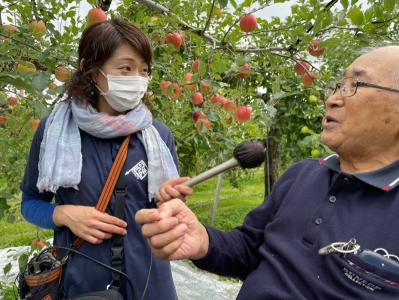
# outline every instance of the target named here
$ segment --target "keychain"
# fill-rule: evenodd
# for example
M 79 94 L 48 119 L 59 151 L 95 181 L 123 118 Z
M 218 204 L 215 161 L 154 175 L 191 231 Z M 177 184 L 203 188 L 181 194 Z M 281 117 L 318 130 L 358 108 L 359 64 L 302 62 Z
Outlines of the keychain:
M 373 251 L 368 249 L 362 249 L 360 245 L 356 243 L 356 239 L 352 238 L 347 242 L 336 242 L 319 249 L 318 254 L 321 255 L 327 255 L 335 253 L 340 253 L 341 257 L 345 258 L 347 254 L 352 253 L 360 258 L 366 262 L 375 266 L 383 268 L 394 273 L 399 274 L 399 257 L 395 255 L 389 253 L 383 248 L 378 248 Z M 379 252 L 383 252 L 383 254 L 377 253 Z

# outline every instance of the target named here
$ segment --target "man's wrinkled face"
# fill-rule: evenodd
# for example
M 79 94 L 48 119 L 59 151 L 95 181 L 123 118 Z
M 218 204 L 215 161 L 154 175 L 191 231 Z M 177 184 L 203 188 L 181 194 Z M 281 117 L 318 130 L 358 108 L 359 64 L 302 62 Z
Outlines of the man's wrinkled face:
M 391 146 L 399 140 L 399 93 L 376 88 L 359 86 L 355 95 L 348 97 L 342 97 L 339 89 L 327 99 L 326 106 L 326 114 L 323 120 L 323 131 L 321 136 L 322 142 L 332 150 L 339 154 L 348 155 L 362 155 L 368 152 Z M 392 49 L 388 48 L 383 50 L 381 49 L 362 56 L 353 62 L 345 71 L 340 81 L 344 78 L 348 77 L 352 77 L 356 78 L 360 81 L 371 83 L 386 87 L 395 88 L 395 80 L 392 59 L 398 59 L 397 50 L 391 53 Z

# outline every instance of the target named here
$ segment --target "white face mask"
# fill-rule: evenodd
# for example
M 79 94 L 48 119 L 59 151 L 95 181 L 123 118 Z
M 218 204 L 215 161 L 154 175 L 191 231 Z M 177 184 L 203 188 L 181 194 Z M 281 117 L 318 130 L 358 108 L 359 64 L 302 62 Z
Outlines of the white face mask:
M 110 106 L 114 109 L 119 112 L 123 112 L 135 108 L 140 102 L 148 88 L 148 83 L 149 79 L 147 77 L 137 76 L 120 76 L 106 75 L 100 70 L 103 75 L 107 78 L 108 84 L 108 91 L 109 92 L 105 93 L 96 85 L 99 90 L 100 90 L 100 94 L 104 96 Z

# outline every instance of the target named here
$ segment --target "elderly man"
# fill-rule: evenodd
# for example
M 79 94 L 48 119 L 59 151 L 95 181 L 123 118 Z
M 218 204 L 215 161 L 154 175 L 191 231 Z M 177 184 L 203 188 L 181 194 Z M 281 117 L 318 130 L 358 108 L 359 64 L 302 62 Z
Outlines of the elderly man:
M 377 49 L 356 59 L 346 70 L 327 101 L 321 138 L 324 144 L 337 153 L 320 160 L 307 159 L 293 165 L 282 175 L 272 192 L 262 204 L 247 215 L 242 225 L 227 233 L 202 225 L 182 201 L 175 199 L 168 201 L 172 197 L 180 197 L 191 192 L 171 180 L 163 185 L 158 194 L 158 198 L 165 202 L 156 209 L 139 211 L 136 215 L 136 221 L 144 224 L 142 230 L 156 256 L 170 260 L 189 258 L 200 268 L 220 275 L 240 278 L 244 282 L 237 299 L 391 299 L 399 299 L 399 243 L 398 239 L 399 217 L 399 95 L 398 89 L 399 47 L 390 46 Z

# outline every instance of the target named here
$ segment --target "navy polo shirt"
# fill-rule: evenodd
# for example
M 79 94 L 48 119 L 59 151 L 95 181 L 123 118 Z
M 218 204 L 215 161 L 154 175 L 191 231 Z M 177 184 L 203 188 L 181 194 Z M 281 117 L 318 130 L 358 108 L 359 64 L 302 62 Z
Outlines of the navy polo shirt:
M 288 168 L 277 182 L 272 192 L 261 205 L 247 215 L 242 225 L 227 233 L 207 227 L 210 239 L 209 253 L 202 259 L 193 261 L 198 267 L 220 275 L 240 278 L 244 283 L 236 299 L 293 299 L 297 300 L 322 299 L 399 299 L 399 275 L 383 268 L 372 265 L 352 253 L 343 258 L 339 254 L 319 255 L 317 250 L 335 242 L 347 242 L 354 237 L 362 249 L 374 250 L 383 247 L 389 254 L 399 255 L 399 245 L 397 231 L 399 227 L 399 188 L 396 180 L 399 176 L 399 161 L 377 171 L 352 175 L 340 171 L 338 156 L 334 155 L 322 160 L 307 159 L 297 163 Z
M 128 147 L 128 155 L 125 163 L 126 169 L 125 175 L 127 192 L 125 203 L 125 219 L 127 223 L 127 235 L 123 237 L 124 249 L 124 261 L 123 272 L 127 274 L 133 283 L 134 287 L 134 299 L 141 299 L 146 286 L 147 279 L 149 276 L 149 283 L 144 299 L 177 299 L 169 262 L 153 257 L 147 241 L 141 234 L 141 225 L 137 224 L 134 219 L 136 212 L 143 208 L 150 208 L 152 204 L 148 199 L 148 160 L 143 144 L 139 141 L 137 134 L 133 134 Z M 83 164 L 80 183 L 77 190 L 72 188 L 59 188 L 56 195 L 48 192 L 39 193 L 36 186 L 38 175 L 38 167 L 40 144 L 43 137 L 45 118 L 41 122 L 33 140 L 25 175 L 20 189 L 30 196 L 49 203 L 54 198 L 57 205 L 68 204 L 92 206 L 96 205 L 114 160 L 125 137 L 109 139 L 103 139 L 97 138 L 81 130 Z M 110 270 L 78 254 L 73 254 L 64 268 L 63 282 L 68 298 L 83 293 L 101 290 L 105 290 L 112 279 Z M 111 262 L 111 240 L 106 240 L 101 244 L 95 245 L 85 242 L 78 250 L 93 258 L 110 266 Z M 159 121 L 153 120 L 153 124 L 170 150 L 177 167 L 178 163 L 173 136 L 169 128 Z M 55 232 L 55 243 L 60 246 L 69 247 L 76 237 L 68 228 L 64 227 Z M 121 276 L 122 282 L 120 291 L 125 299 L 133 299 L 133 293 L 131 287 L 125 277 Z M 113 194 L 106 211 L 113 216 L 115 207 L 115 195 Z M 62 251 L 62 255 L 66 252 Z

